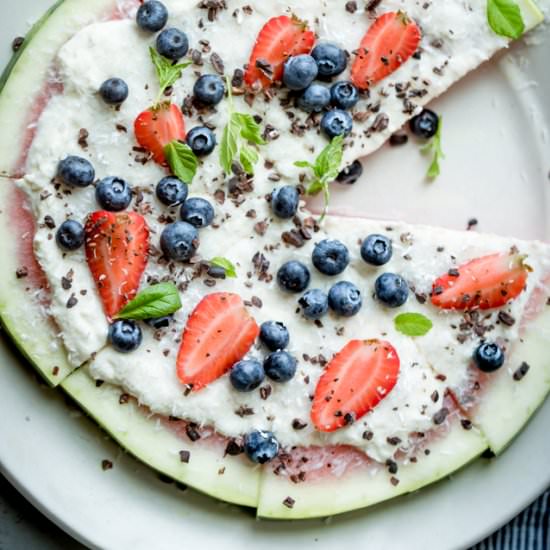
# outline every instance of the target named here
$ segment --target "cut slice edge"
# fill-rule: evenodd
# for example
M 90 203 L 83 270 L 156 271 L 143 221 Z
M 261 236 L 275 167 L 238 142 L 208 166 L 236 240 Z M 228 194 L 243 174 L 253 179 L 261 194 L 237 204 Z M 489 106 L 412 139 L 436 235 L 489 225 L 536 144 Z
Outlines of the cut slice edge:
M 522 430 L 550 392 L 550 357 L 548 353 L 548 342 L 550 342 L 550 311 L 545 311 L 529 322 L 522 337 L 513 350 L 504 367 L 492 375 L 491 383 L 484 390 L 483 396 L 477 406 L 467 413 L 470 419 L 484 434 L 494 454 L 500 454 Z M 524 362 L 530 368 L 520 380 L 515 380 L 514 375 Z
M 455 414 L 449 422 L 448 432 L 440 439 L 436 440 L 429 445 L 430 454 L 419 459 L 417 463 L 410 463 L 400 466 L 394 478 L 399 481 L 395 486 L 392 482 L 392 476 L 383 465 L 378 465 L 376 470 L 365 468 L 353 471 L 339 478 L 299 483 L 294 483 L 287 477 L 275 475 L 271 469 L 265 468 L 262 474 L 258 507 L 258 516 L 271 519 L 303 519 L 330 516 L 374 505 L 389 499 L 412 492 L 448 476 L 480 455 L 487 447 L 487 442 L 477 430 L 465 430 L 461 425 L 459 416 Z
M 153 469 L 171 478 L 208 495 L 230 503 L 252 507 L 257 507 L 261 469 L 247 462 L 244 456 L 223 456 L 223 448 L 209 448 L 206 443 L 190 443 L 184 440 L 163 426 L 156 417 L 150 416 L 132 399 L 120 405 L 120 397 L 123 392 L 120 388 L 107 384 L 97 387 L 95 382 L 88 373 L 85 366 L 70 374 L 60 386 L 116 441 L 132 455 Z M 189 463 L 183 463 L 180 457 L 180 451 L 189 451 Z

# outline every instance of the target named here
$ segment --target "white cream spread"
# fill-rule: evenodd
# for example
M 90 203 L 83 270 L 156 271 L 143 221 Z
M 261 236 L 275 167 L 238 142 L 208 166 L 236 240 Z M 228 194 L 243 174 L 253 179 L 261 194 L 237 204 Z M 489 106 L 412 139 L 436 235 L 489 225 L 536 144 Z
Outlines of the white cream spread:
M 205 286 L 202 277 L 194 277 L 194 266 L 176 265 L 171 273 L 152 256 L 141 285 L 164 279 L 186 284 L 181 296 L 184 305 L 170 329 L 156 333 L 144 326 L 144 341 L 138 352 L 122 356 L 106 346 L 107 323 L 82 250 L 63 254 L 55 244 L 54 230 L 39 226 L 34 248 L 52 286 L 51 312 L 59 324 L 72 363 L 78 365 L 94 356 L 89 372 L 95 377 L 120 386 L 153 411 L 215 426 L 220 433 L 235 437 L 253 428 L 270 428 L 284 446 L 339 443 L 361 447 L 375 460 L 384 461 L 397 451 L 387 438 L 400 438 L 399 449 L 408 450 L 412 444 L 410 434 L 430 430 L 447 386 L 463 386 L 477 337 L 459 345 L 452 325 L 460 325 L 461 314 L 442 313 L 412 297 L 400 311 L 421 311 L 435 322 L 430 334 L 414 341 L 397 333 L 392 323 L 397 312 L 384 309 L 372 298 L 374 281 L 381 271 L 369 267 L 360 259 L 358 242 L 372 231 L 391 235 L 395 249 L 393 260 L 383 269 L 403 274 L 419 295 L 429 293 L 434 278 L 468 259 L 491 252 L 508 250 L 515 243 L 534 268 L 527 291 L 506 309 L 519 320 L 531 291 L 548 268 L 549 249 L 542 244 L 396 224 L 332 218 L 301 249 L 282 244 L 281 234 L 294 228 L 293 221 L 274 220 L 264 197 L 276 184 L 296 184 L 301 171 L 294 166 L 295 160 L 312 160 L 327 142 L 315 126 L 298 138 L 291 130 L 307 116 L 294 109 L 292 121 L 276 97 L 269 102 L 259 96 L 251 107 L 235 96 L 236 109 L 261 115 L 263 126 L 271 125 L 280 135 L 260 150 L 265 163 L 257 164 L 253 191 L 233 200 L 218 161 L 218 150 L 204 160 L 190 189 L 192 195 L 204 195 L 217 207 L 216 225 L 200 231 L 202 257 L 226 256 L 237 266 L 238 278 L 217 281 L 215 288 Z M 158 88 L 148 50 L 154 39 L 140 31 L 132 19 L 92 24 L 76 34 L 60 51 L 55 62 L 65 91 L 52 99 L 39 120 L 21 186 L 28 192 L 36 219 L 41 222 L 47 214 L 58 225 L 68 218 L 82 220 L 97 207 L 93 188 L 67 190 L 52 183 L 58 161 L 70 153 L 87 157 L 93 162 L 98 178 L 116 174 L 130 182 L 139 197 L 133 207 L 147 218 L 155 248 L 167 214 L 177 220 L 178 212 L 162 206 L 154 196 L 154 186 L 166 173 L 158 164 L 140 162 L 133 133 L 133 119 L 154 101 Z M 421 53 L 377 86 L 353 110 L 367 115 L 363 123 L 356 122 L 345 151 L 346 163 L 375 150 L 418 109 L 507 43 L 487 27 L 484 0 L 422 3 L 402 0 L 387 0 L 384 11 L 401 9 L 421 24 L 423 34 Z M 175 357 L 187 316 L 206 293 L 222 290 L 239 293 L 246 301 L 257 296 L 263 305 L 249 309 L 259 323 L 269 319 L 285 322 L 291 334 L 290 350 L 300 362 L 296 377 L 285 385 L 272 384 L 272 395 L 263 400 L 258 392 L 237 394 L 225 375 L 202 391 L 186 395 L 175 373 Z M 187 33 L 192 48 L 201 49 L 204 65 L 189 67 L 173 89 L 172 101 L 181 104 L 190 93 L 198 73 L 214 72 L 209 60 L 212 51 L 221 55 L 228 76 L 247 61 L 256 34 L 270 16 L 291 12 L 308 21 L 321 40 L 330 40 L 352 52 L 373 19 L 361 9 L 350 14 L 340 0 L 228 1 L 228 9 L 219 11 L 214 22 L 192 2 L 166 0 L 171 22 Z M 380 338 L 391 341 L 402 360 L 399 380 L 393 391 L 371 412 L 353 424 L 329 435 L 316 432 L 309 421 L 310 398 L 323 368 L 306 356 L 329 358 L 352 339 Z M 274 281 L 260 281 L 252 258 L 263 253 L 272 277 L 284 260 L 300 259 L 312 268 L 312 287 L 327 290 L 337 280 L 351 280 L 362 290 L 363 306 L 358 316 L 346 320 L 329 313 L 320 327 L 303 319 L 297 309 L 297 297 L 281 293 Z M 328 236 L 347 243 L 353 260 L 343 275 L 334 279 L 317 274 L 310 261 L 313 244 Z M 130 87 L 129 99 L 117 110 L 106 106 L 96 93 L 102 82 L 113 75 L 124 79 Z M 225 101 L 211 114 L 186 116 L 187 129 L 202 122 L 213 124 L 219 142 L 228 113 Z M 495 326 L 493 335 L 512 340 L 517 337 L 518 323 L 513 327 Z M 77 144 L 80 128 L 89 133 L 85 148 Z M 303 430 L 292 429 L 295 418 L 308 424 Z M 377 132 L 371 127 L 382 114 L 385 122 Z M 254 225 L 266 221 L 265 234 L 259 235 Z M 256 347 L 249 355 L 261 358 L 266 351 Z M 225 201 L 214 200 L 215 191 L 224 190 Z M 252 408 L 253 415 L 235 414 L 243 407 Z M 370 440 L 362 436 L 367 430 L 374 434 Z M 447 381 L 436 377 L 436 371 L 445 374 Z M 302 221 L 310 215 L 305 210 L 300 213 Z M 78 302 L 67 308 L 71 296 Z

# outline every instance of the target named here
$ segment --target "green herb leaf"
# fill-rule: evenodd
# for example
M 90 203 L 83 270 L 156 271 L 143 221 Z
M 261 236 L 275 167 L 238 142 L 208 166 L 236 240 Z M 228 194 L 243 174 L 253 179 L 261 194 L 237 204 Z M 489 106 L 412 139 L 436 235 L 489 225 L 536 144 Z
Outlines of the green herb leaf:
M 244 169 L 247 174 L 253 174 L 254 170 L 254 165 L 258 162 L 259 156 L 256 150 L 248 145 L 242 145 L 240 152 L 240 162 Z
M 220 162 L 226 174 L 231 174 L 233 160 L 238 152 L 240 129 L 237 119 L 231 115 L 227 124 L 224 130 L 220 147 Z
M 422 147 L 421 152 L 428 154 L 432 154 L 432 161 L 428 169 L 426 176 L 430 179 L 436 179 L 440 174 L 440 161 L 446 157 L 442 149 L 442 118 L 440 116 L 436 133 L 426 145 Z
M 422 336 L 428 333 L 434 325 L 431 320 L 425 316 L 419 313 L 404 313 L 395 317 L 394 322 L 396 330 L 407 336 L 415 337 L 416 336 Z
M 330 196 L 329 184 L 336 179 L 339 173 L 343 155 L 343 143 L 344 137 L 341 135 L 333 138 L 331 142 L 325 147 L 317 157 L 314 164 L 307 161 L 298 161 L 293 164 L 300 168 L 308 168 L 312 170 L 314 177 L 306 191 L 310 195 L 314 195 L 323 192 L 325 205 L 320 221 L 322 221 L 328 212 Z
M 222 257 L 216 257 L 211 259 L 209 263 L 214 266 L 220 267 L 224 269 L 227 277 L 236 278 L 237 274 L 236 269 L 232 262 L 226 258 Z
M 159 54 L 155 48 L 150 47 L 150 55 L 156 70 L 160 88 L 159 95 L 157 99 L 158 104 L 166 89 L 174 84 L 181 76 L 184 69 L 191 65 L 191 61 L 175 65 L 168 59 Z
M 118 313 L 114 318 L 121 319 L 130 319 L 137 320 L 157 318 L 169 315 L 179 310 L 182 306 L 178 290 L 176 286 L 172 283 L 159 283 L 151 286 L 143 290 Z
M 178 178 L 184 182 L 190 184 L 195 176 L 198 164 L 198 159 L 187 144 L 174 140 L 165 146 L 164 151 L 167 161 L 173 174 Z
M 248 174 L 254 174 L 254 166 L 259 159 L 259 153 L 248 144 L 262 145 L 266 143 L 261 134 L 261 129 L 252 116 L 248 114 L 234 112 L 230 112 L 230 116 L 227 124 L 224 130 L 220 147 L 220 162 L 226 174 L 231 174 L 232 164 L 238 153 L 240 163 Z
M 258 123 L 254 120 L 253 116 L 249 114 L 239 113 L 234 113 L 235 118 L 237 119 L 240 127 L 240 134 L 243 139 L 250 143 L 253 143 L 259 145 L 264 145 L 266 143 L 261 134 L 261 128 Z
M 487 0 L 487 17 L 489 25 L 494 32 L 499 35 L 514 39 L 521 37 L 525 31 L 525 24 L 523 20 L 520 8 L 516 2 L 512 0 Z
M 316 159 L 315 166 L 315 172 L 318 178 L 325 180 L 328 183 L 333 181 L 338 175 L 342 161 L 343 153 L 343 135 L 341 135 L 333 138 L 329 145 L 326 146 Z

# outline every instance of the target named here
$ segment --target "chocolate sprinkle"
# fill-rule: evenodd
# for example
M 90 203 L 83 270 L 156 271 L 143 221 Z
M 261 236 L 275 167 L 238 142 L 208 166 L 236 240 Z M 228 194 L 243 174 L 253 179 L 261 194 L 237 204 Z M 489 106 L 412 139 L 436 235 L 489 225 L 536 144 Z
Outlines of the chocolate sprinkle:
M 518 369 L 514 372 L 513 377 L 514 381 L 521 381 L 528 372 L 530 370 L 530 366 L 526 362 L 522 362 Z
M 287 496 L 283 501 L 283 505 L 290 509 L 291 509 L 294 507 L 295 501 L 296 500 L 289 496 Z
M 190 451 L 186 450 L 181 450 L 179 451 L 180 461 L 183 463 L 188 464 L 190 459 Z
M 113 463 L 109 460 L 108 459 L 104 459 L 101 464 L 102 470 L 105 471 L 109 470 L 113 468 Z

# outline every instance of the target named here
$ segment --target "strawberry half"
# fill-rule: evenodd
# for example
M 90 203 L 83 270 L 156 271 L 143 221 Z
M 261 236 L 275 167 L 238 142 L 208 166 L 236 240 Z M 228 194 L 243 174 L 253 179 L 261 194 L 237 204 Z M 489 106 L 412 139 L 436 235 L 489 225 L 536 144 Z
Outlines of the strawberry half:
M 501 307 L 518 296 L 525 288 L 530 267 L 525 263 L 525 256 L 517 253 L 497 253 L 472 260 L 456 269 L 451 269 L 448 273 L 437 279 L 433 285 L 431 301 L 433 305 L 443 309 L 468 310 L 475 309 L 483 310 Z
M 364 90 L 380 81 L 395 71 L 413 55 L 418 48 L 421 38 L 421 32 L 417 24 L 402 12 L 389 12 L 378 17 L 370 27 L 361 42 L 351 70 L 351 80 L 357 88 Z
M 317 430 L 324 432 L 332 432 L 357 420 L 376 407 L 390 392 L 397 382 L 400 366 L 398 354 L 391 344 L 385 341 L 373 340 L 352 340 L 333 358 L 326 368 L 317 385 L 311 411 L 311 419 Z
M 177 376 L 182 383 L 192 386 L 192 391 L 198 391 L 223 375 L 248 352 L 259 334 L 259 327 L 246 309 L 240 296 L 230 293 L 213 293 L 205 297 L 196 307 L 187 321 L 177 359 Z
M 134 212 L 122 212 L 116 213 L 105 211 L 98 211 L 89 215 L 85 227 L 85 249 L 87 261 L 103 304 L 106 315 L 111 318 L 123 308 L 136 295 L 147 261 L 149 246 L 149 230 L 145 220 L 142 216 Z
M 165 146 L 171 142 L 176 140 L 183 141 L 186 135 L 185 130 L 185 124 L 182 112 L 177 105 L 169 103 L 162 103 L 157 106 L 149 109 L 141 113 L 136 119 L 134 123 L 134 130 L 136 138 L 140 146 L 152 153 L 155 161 L 160 164 L 165 164 L 166 162 L 164 151 Z
M 308 28 L 306 23 L 294 16 L 279 16 L 271 19 L 265 24 L 258 35 L 249 60 L 245 74 L 244 80 L 248 88 L 257 91 L 267 88 L 274 82 L 281 80 L 283 75 L 283 67 L 286 60 L 291 56 L 310 53 L 315 43 L 315 34 Z

